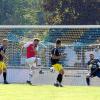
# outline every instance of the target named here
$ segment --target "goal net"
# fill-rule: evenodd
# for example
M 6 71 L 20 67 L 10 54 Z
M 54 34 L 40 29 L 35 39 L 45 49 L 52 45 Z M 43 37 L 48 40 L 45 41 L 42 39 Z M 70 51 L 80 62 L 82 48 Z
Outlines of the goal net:
M 52 48 L 55 46 L 55 40 L 58 38 L 60 38 L 62 42 L 62 46 L 61 48 L 63 53 L 65 53 L 65 55 L 61 60 L 62 63 L 65 68 L 74 68 L 83 69 L 87 68 L 86 64 L 89 59 L 89 54 L 92 53 L 94 54 L 96 58 L 100 59 L 100 26 L 1 26 L 0 29 L 0 40 L 4 39 L 2 38 L 7 38 L 9 41 L 9 47 L 8 45 L 7 53 L 9 57 L 9 59 L 8 63 L 9 67 L 28 67 L 26 66 L 25 65 L 25 49 L 24 51 L 24 55 L 21 55 L 21 46 L 26 43 L 33 40 L 34 38 L 38 38 L 40 39 L 39 50 L 39 55 L 42 60 L 43 67 L 46 68 L 51 67 L 50 56 Z
M 49 69 L 51 66 L 50 57 L 52 48 L 55 46 L 55 42 L 57 38 L 60 38 L 62 42 L 61 50 L 65 55 L 60 61 L 65 69 L 76 69 L 77 71 L 68 71 L 66 76 L 69 77 L 71 75 L 76 77 L 80 77 L 80 72 L 84 77 L 83 73 L 84 74 L 88 73 L 84 71 L 78 71 L 79 70 L 87 69 L 87 63 L 89 59 L 89 54 L 93 53 L 96 56 L 94 57 L 100 59 L 100 26 L 91 25 L 85 26 L 45 26 L 35 26 L 30 25 L 22 26 L 11 25 L 9 26 L 0 26 L 0 41 L 1 43 L 3 38 L 7 38 L 9 41 L 8 49 L 7 49 L 6 53 L 9 58 L 8 64 L 8 68 L 15 68 L 16 70 L 16 71 L 11 71 L 10 73 L 9 80 L 13 81 L 13 82 L 18 81 L 18 82 L 22 80 L 22 82 L 25 81 L 25 77 L 27 77 L 27 71 L 20 70 L 22 71 L 20 73 L 19 69 L 18 72 L 17 69 L 23 68 L 21 69 L 27 69 L 27 65 L 26 67 L 25 62 L 26 57 L 25 54 L 26 54 L 26 50 L 23 51 L 23 55 L 21 55 L 21 46 L 26 43 L 33 40 L 35 38 L 39 38 L 40 40 L 40 42 L 38 48 L 39 57 L 41 58 L 42 62 L 43 69 Z M 14 80 L 15 78 L 12 78 L 12 72 L 16 77 L 16 79 L 19 72 L 19 76 L 22 74 L 24 75 L 24 79 L 19 78 L 19 80 Z M 79 82 L 82 82 L 81 78 L 80 79 L 81 81 Z M 75 84 L 79 84 L 81 83 L 77 83 Z M 46 76 L 50 77 L 49 75 Z M 48 72 L 47 74 L 49 74 Z M 76 82 L 78 82 L 77 80 Z M 72 74 L 73 72 L 73 75 Z M 52 78 L 51 79 L 52 81 Z

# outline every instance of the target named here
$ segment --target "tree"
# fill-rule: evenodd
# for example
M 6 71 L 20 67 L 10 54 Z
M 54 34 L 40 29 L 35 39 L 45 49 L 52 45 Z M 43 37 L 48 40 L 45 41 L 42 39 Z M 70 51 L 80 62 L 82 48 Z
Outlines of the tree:
M 98 5 L 100 5 L 100 2 L 96 2 L 95 0 L 44 0 L 45 2 L 44 6 L 43 4 L 44 10 L 45 12 L 46 10 L 47 14 L 49 13 L 51 14 L 47 15 L 47 20 L 48 24 L 55 24 L 70 25 L 74 24 L 79 25 L 88 24 L 86 25 L 93 24 L 100 24 L 100 20 L 99 7 Z
M 23 25 L 28 24 L 38 24 L 39 22 L 37 13 L 42 11 L 41 10 L 38 6 L 39 5 L 37 1 L 41 1 L 39 0 L 1 0 L 0 3 L 0 24 L 25 24 Z M 41 5 L 40 6 L 41 8 Z

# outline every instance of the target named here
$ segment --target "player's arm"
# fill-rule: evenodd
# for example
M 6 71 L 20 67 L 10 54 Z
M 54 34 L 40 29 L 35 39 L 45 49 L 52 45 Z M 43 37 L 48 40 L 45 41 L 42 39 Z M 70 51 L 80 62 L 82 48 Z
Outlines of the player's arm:
M 4 59 L 8 60 L 8 58 L 5 54 L 4 51 L 1 50 L 0 53 L 4 58 Z
M 37 59 L 39 56 L 39 48 L 37 47 L 34 48 L 36 57 Z
M 100 70 L 100 60 L 98 59 L 97 58 L 97 63 L 99 67 Z
M 24 49 L 28 47 L 30 44 L 29 42 L 21 46 L 21 56 L 23 53 Z
M 88 61 L 87 66 L 88 69 L 90 70 L 92 66 L 93 65 L 89 62 L 91 61 Z
M 24 46 L 22 46 L 21 49 L 21 55 L 22 55 L 24 50 Z

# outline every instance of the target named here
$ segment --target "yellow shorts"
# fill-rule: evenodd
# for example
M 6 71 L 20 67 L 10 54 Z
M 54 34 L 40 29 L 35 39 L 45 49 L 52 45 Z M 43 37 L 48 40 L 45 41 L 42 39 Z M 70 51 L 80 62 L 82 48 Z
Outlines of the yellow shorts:
M 5 69 L 6 69 L 6 64 L 2 61 L 0 61 L 0 70 L 4 71 L 2 70 Z
M 63 68 L 61 64 L 56 64 L 52 65 L 56 71 L 60 72 Z

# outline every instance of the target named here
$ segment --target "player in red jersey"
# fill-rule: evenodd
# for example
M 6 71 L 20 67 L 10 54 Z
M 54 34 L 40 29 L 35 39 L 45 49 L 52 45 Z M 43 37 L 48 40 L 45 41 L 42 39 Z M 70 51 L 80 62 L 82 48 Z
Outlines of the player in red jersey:
M 31 80 L 32 81 L 33 74 L 34 72 L 34 68 L 35 70 L 37 66 L 41 66 L 41 59 L 37 57 L 37 48 L 39 43 L 39 39 L 37 38 L 35 38 L 33 42 L 27 42 L 27 43 L 23 45 L 22 50 L 22 52 L 25 47 L 26 49 L 26 63 L 29 67 L 30 68 L 29 75 L 29 80 L 28 78 L 27 83 L 32 84 Z

